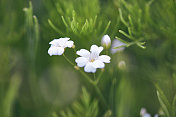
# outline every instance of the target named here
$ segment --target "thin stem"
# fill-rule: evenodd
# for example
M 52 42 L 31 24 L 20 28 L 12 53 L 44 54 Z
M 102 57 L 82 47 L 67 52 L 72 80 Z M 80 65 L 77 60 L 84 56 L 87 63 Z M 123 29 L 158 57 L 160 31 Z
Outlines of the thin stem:
M 104 97 L 101 92 L 98 86 L 97 87 L 97 82 L 96 82 L 92 80 L 91 79 L 87 74 L 84 74 L 86 73 L 81 70 L 79 70 L 82 75 L 86 77 L 85 78 L 89 81 L 88 82 L 93 85 L 97 93 L 104 105 L 105 106 L 108 108 L 109 108 L 106 102 Z M 95 74 L 94 75 L 95 77 Z
M 80 69 L 78 71 L 87 79 L 90 84 L 94 84 L 94 81 L 90 80 L 92 79 Z M 63 54 L 64 58 L 72 65 L 75 66 L 75 64 L 70 61 L 65 55 L 66 54 Z
M 93 72 L 94 80 L 96 80 L 95 72 L 94 74 Z
M 72 65 L 75 66 L 75 64 L 70 61 L 65 55 L 66 54 L 63 54 L 64 58 Z
M 98 77 L 96 81 L 95 80 L 96 84 L 98 84 L 103 73 L 103 72 L 102 70 Z
M 102 101 L 105 107 L 106 106 L 108 108 L 109 108 L 105 100 L 105 99 L 97 85 L 94 83 L 94 86 L 97 93 Z
M 94 85 L 95 84 L 93 80 L 91 80 L 91 78 L 86 74 L 84 74 L 86 73 L 81 70 L 78 70 L 87 80 L 90 84 Z
M 108 49 L 106 49 L 106 55 L 108 55 Z
M 98 87 L 96 82 L 92 80 L 91 79 L 86 73 L 85 75 L 85 71 L 84 73 L 81 69 L 77 70 L 84 76 L 89 83 L 93 85 L 98 95 L 104 104 L 105 106 L 109 108 L 105 100 L 105 99 L 100 90 L 99 87 Z M 64 57 L 71 65 L 75 66 L 75 64 L 70 61 L 65 55 L 64 53 L 63 55 Z M 94 76 L 95 78 L 95 73 Z
M 76 49 L 74 47 L 73 49 L 75 53 L 76 53 Z M 76 54 L 76 59 L 78 55 Z

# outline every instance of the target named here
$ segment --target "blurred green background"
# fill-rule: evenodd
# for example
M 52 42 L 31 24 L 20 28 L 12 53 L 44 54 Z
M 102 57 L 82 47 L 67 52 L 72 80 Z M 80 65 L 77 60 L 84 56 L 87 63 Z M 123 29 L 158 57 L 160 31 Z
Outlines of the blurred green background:
M 0 117 L 136 117 L 140 116 L 140 109 L 144 106 L 151 115 L 157 114 L 161 110 L 164 112 L 166 117 L 175 117 L 176 113 L 176 53 L 176 4 L 175 0 L 34 0 L 30 1 L 18 0 L 0 0 L 0 79 Z M 69 37 L 75 42 L 76 50 L 83 48 L 88 49 L 94 44 L 101 45 L 101 37 L 107 33 L 112 39 L 119 38 L 123 40 L 130 47 L 126 47 L 124 51 L 113 54 L 108 53 L 111 57 L 111 64 L 107 65 L 98 85 L 109 107 L 107 110 L 103 105 L 93 88 L 83 77 L 80 73 L 75 70 L 62 56 L 54 56 L 50 57 L 48 54 L 49 42 L 56 38 L 65 37 Z M 68 48 L 64 54 L 74 62 L 75 52 Z M 160 102 L 157 96 L 157 89 L 161 96 Z M 102 71 L 98 70 L 96 76 Z M 93 74 L 87 74 L 91 77 Z M 161 105 L 163 101 L 164 105 Z

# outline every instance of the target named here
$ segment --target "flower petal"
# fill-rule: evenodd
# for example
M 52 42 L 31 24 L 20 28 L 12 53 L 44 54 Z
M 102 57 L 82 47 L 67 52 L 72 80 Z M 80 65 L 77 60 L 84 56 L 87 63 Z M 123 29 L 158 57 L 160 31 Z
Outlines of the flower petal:
M 82 67 L 83 67 L 88 63 L 88 59 L 84 57 L 79 57 L 75 59 L 75 61 L 77 64 L 77 66 Z
M 143 117 L 150 117 L 152 116 L 148 113 L 147 113 L 142 116 Z
M 85 49 L 82 49 L 78 51 L 77 50 L 76 54 L 81 56 L 84 57 L 89 58 L 90 54 L 90 52 L 89 51 Z
M 62 41 L 66 41 L 65 42 L 69 40 L 71 38 L 66 37 L 64 38 L 58 38 Z
M 105 63 L 110 63 L 110 59 L 112 59 L 108 56 L 106 55 L 103 55 L 99 56 L 98 60 L 99 60 Z
M 63 48 L 67 47 L 66 44 L 66 42 L 71 38 L 66 37 L 67 38 L 61 38 L 52 40 L 49 44 L 56 46 L 65 47 Z
M 64 52 L 64 48 L 61 47 L 51 46 L 48 51 L 48 53 L 50 56 L 55 55 L 62 55 Z
M 67 47 L 71 48 L 73 46 L 74 42 L 72 41 L 67 41 L 66 43 Z
M 48 44 L 50 44 L 56 46 L 58 46 L 60 41 L 59 39 L 55 39 L 53 40 Z
M 93 67 L 98 68 L 104 68 L 105 66 L 105 65 L 102 61 L 98 60 L 95 60 L 93 63 Z
M 97 45 L 92 45 L 90 51 L 93 52 L 97 51 L 99 54 L 103 49 L 104 48 L 100 46 L 99 48 Z
M 84 68 L 85 73 L 86 72 L 90 72 L 95 73 L 96 72 L 96 68 L 93 67 L 93 63 L 89 62 L 88 62 Z

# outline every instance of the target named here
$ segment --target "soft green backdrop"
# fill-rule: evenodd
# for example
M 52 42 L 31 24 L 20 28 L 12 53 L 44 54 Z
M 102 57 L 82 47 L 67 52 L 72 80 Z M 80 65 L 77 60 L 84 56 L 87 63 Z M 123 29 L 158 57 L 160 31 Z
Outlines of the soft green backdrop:
M 21 0 L 0 0 L 0 92 L 0 117 L 104 117 L 135 117 L 139 116 L 140 110 L 144 106 L 151 115 L 164 111 L 166 117 L 176 117 L 176 34 L 176 4 L 175 0 L 33 0 L 32 2 Z M 63 56 L 54 56 L 50 57 L 47 52 L 49 47 L 49 42 L 55 38 L 66 37 L 70 37 L 75 43 L 77 50 L 81 48 L 89 49 L 91 45 L 96 44 L 100 46 L 102 35 L 107 34 L 113 39 L 118 38 L 128 44 L 124 51 L 111 55 L 111 64 L 107 65 L 98 85 L 109 106 L 108 109 L 103 105 L 93 88 L 83 77 L 83 76 L 67 63 Z M 65 53 L 73 62 L 76 56 L 73 50 L 67 49 Z M 125 61 L 125 64 L 119 65 L 119 61 Z M 98 70 L 96 74 L 98 74 L 102 71 Z M 91 73 L 87 75 L 93 76 Z

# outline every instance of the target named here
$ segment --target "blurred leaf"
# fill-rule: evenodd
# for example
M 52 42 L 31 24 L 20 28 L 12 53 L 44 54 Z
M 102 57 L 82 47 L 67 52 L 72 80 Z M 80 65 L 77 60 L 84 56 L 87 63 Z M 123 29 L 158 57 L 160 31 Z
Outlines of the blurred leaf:
M 74 102 L 71 107 L 72 108 L 69 108 L 64 111 L 62 111 L 60 112 L 61 116 L 62 117 L 97 117 L 98 113 L 98 101 L 96 100 L 91 100 L 90 94 L 87 91 L 83 86 L 82 91 L 81 100 L 79 101 Z
M 4 97 L 2 108 L 3 109 L 2 113 L 3 117 L 11 117 L 12 108 L 14 100 L 15 100 L 15 96 L 17 95 L 18 90 L 20 86 L 21 80 L 21 76 L 20 78 L 19 74 L 14 74 L 16 75 L 13 75 L 10 82 L 9 87 L 7 91 L 5 96 Z
M 30 0 L 29 4 L 29 8 L 25 8 L 23 9 L 25 13 L 25 17 L 26 23 L 25 21 L 27 32 L 27 36 L 28 52 L 30 62 L 34 62 L 36 58 L 37 51 L 39 39 L 39 25 L 38 20 L 36 16 L 33 16 L 33 12 L 32 3 Z
M 156 84 L 155 84 L 157 91 L 157 95 L 160 103 L 163 110 L 167 116 L 167 117 L 171 117 L 169 112 L 172 110 L 171 107 L 171 106 L 167 98 L 161 88 Z
M 110 111 L 109 109 L 104 115 L 103 117 L 111 117 L 112 113 L 111 109 Z

